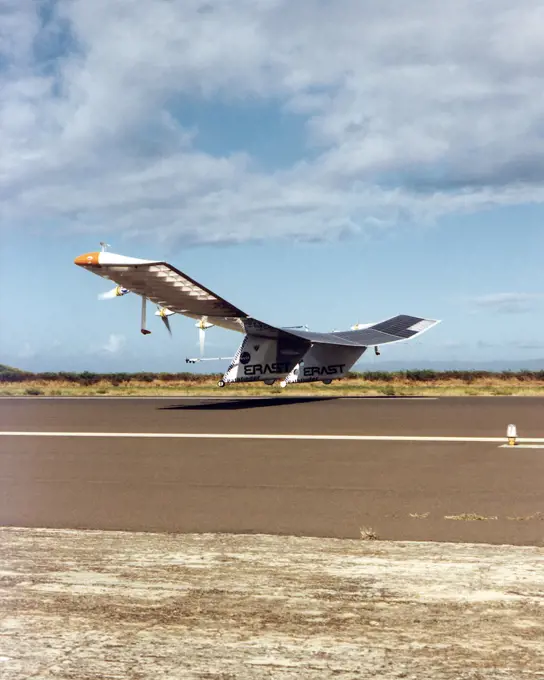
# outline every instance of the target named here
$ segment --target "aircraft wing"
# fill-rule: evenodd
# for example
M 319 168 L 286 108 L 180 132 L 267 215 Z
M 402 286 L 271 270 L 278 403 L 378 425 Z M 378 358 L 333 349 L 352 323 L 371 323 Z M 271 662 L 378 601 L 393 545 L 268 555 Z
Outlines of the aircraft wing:
M 169 310 L 196 319 L 208 317 L 210 323 L 232 330 L 266 338 L 302 339 L 308 343 L 355 347 L 370 347 L 411 339 L 440 322 L 411 316 L 400 315 L 362 329 L 328 333 L 319 333 L 272 326 L 252 317 L 168 263 L 161 261 L 139 259 L 103 251 L 83 254 L 75 258 L 75 264 L 117 284 Z
M 174 312 L 195 318 L 206 316 L 215 324 L 243 332 L 241 320 L 247 318 L 247 314 L 200 284 L 168 263 L 161 261 L 146 260 L 119 255 L 106 251 L 83 254 L 75 259 L 76 264 L 137 294 L 147 298 L 153 302 Z
M 315 343 L 331 345 L 369 347 L 392 343 L 410 339 L 428 330 L 440 321 L 405 315 L 399 315 L 363 329 L 326 333 L 318 333 L 288 329 L 288 333 Z

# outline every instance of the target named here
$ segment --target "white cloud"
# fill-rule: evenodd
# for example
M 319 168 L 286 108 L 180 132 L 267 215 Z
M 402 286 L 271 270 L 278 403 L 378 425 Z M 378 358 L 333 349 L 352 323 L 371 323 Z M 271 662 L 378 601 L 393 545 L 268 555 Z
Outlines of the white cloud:
M 544 343 L 540 341 L 534 341 L 528 340 L 530 341 L 524 340 L 526 341 L 515 341 L 510 344 L 517 349 L 526 350 L 540 350 L 544 349 Z
M 116 354 L 122 351 L 126 344 L 126 340 L 125 336 L 118 334 L 110 334 L 106 343 L 100 348 L 102 352 L 106 352 L 110 354 Z
M 428 220 L 449 212 L 481 210 L 490 206 L 544 201 L 544 138 L 541 112 L 544 105 L 544 7 L 541 0 L 527 0 L 515 7 L 505 0 L 429 0 L 338 3 L 310 0 L 301 4 L 286 0 L 152 0 L 37 3 L 32 0 L 4 0 L 0 24 L 0 127 L 3 131 L 0 161 L 1 224 L 17 226 L 44 221 L 99 235 L 103 227 L 132 235 L 152 233 L 156 238 L 206 242 L 247 240 L 273 237 L 330 238 L 402 220 Z M 245 154 L 214 156 L 199 149 L 199 132 L 181 127 L 172 102 L 188 96 L 240 107 L 247 100 L 261 99 L 306 117 L 307 142 L 314 147 L 310 156 L 281 171 L 264 172 Z
M 24 342 L 17 353 L 17 356 L 22 359 L 28 359 L 32 358 L 36 356 L 37 352 L 33 345 L 28 342 Z
M 540 302 L 544 301 L 544 294 L 540 293 L 499 293 L 475 297 L 470 301 L 475 309 L 484 310 L 488 310 L 506 314 L 521 313 L 530 311 Z

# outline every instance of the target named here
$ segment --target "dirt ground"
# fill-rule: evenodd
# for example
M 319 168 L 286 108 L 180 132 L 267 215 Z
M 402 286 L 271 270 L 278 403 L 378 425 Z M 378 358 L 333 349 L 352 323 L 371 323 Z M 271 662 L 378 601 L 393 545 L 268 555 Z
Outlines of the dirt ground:
M 94 679 L 167 679 L 329 678 L 505 679 L 544 678 L 544 548 L 421 543 L 231 535 L 189 535 L 3 528 L 0 532 L 1 568 L 0 677 L 11 680 Z

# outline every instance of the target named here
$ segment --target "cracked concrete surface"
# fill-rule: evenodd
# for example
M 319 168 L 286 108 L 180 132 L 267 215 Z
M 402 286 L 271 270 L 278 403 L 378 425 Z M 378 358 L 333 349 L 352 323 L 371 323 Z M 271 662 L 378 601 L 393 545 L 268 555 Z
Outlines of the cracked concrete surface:
M 61 680 L 211 678 L 218 680 L 260 678 L 429 678 L 439 680 L 544 678 L 544 552 L 543 548 L 458 544 L 410 543 L 283 537 L 260 535 L 165 534 L 4 528 L 0 532 L 0 592 L 1 596 L 0 677 L 12 680 Z

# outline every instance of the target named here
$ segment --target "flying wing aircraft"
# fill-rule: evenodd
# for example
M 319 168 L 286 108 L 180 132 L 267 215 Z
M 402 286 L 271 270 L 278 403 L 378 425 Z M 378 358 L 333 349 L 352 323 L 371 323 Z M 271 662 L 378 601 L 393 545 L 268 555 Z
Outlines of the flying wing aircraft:
M 141 320 L 141 333 L 151 333 L 146 327 L 146 304 L 149 299 L 159 307 L 156 313 L 163 321 L 170 333 L 169 315 L 180 314 L 196 320 L 200 335 L 201 358 L 185 360 L 190 363 L 203 360 L 204 334 L 209 327 L 217 326 L 245 334 L 242 342 L 218 386 L 223 387 L 228 383 L 261 381 L 270 385 L 279 379 L 282 388 L 288 384 L 321 381 L 326 384 L 346 376 L 350 369 L 370 346 L 379 354 L 378 346 L 411 339 L 435 326 L 439 321 L 406 315 L 399 315 L 378 323 L 353 325 L 350 330 L 318 333 L 309 331 L 303 327 L 276 327 L 252 317 L 165 261 L 140 259 L 108 252 L 102 242 L 103 251 L 86 253 L 75 258 L 75 264 L 116 284 L 115 288 L 99 296 L 103 299 L 119 297 L 131 292 L 142 297 Z

